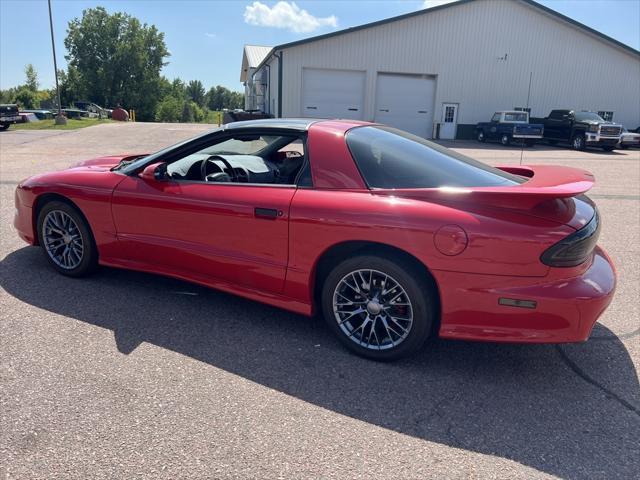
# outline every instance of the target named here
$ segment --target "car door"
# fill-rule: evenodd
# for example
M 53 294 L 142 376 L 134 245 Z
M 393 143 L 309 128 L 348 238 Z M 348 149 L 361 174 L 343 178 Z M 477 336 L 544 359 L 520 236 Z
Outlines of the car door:
M 490 126 L 489 125 L 487 137 L 489 139 L 496 139 L 500 137 L 498 129 L 499 130 L 501 114 L 499 113 L 495 113 L 491 119 Z
M 176 180 L 169 178 L 160 180 L 144 178 L 140 175 L 131 175 L 124 179 L 113 192 L 112 210 L 119 240 L 123 243 L 129 260 L 136 268 L 175 275 L 204 283 L 223 282 L 278 293 L 283 289 L 288 257 L 288 230 L 289 208 L 296 190 L 295 185 L 269 185 L 238 183 L 218 183 Z

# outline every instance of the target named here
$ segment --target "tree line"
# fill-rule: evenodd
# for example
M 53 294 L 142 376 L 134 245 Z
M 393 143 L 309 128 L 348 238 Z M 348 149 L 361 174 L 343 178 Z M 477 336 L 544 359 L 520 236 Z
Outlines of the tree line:
M 180 122 L 214 122 L 213 112 L 224 109 L 244 108 L 244 95 L 219 85 L 211 88 L 207 91 L 200 80 L 183 81 L 179 77 L 171 81 L 161 74 L 161 69 L 168 64 L 166 59 L 171 55 L 164 41 L 164 34 L 153 25 L 143 24 L 136 18 L 120 11 L 110 15 L 102 6 L 84 10 L 81 18 L 76 18 L 69 23 L 64 44 L 67 50 L 67 69 L 59 71 L 62 106 L 71 106 L 74 101 L 87 100 L 107 108 L 121 106 L 126 109 L 136 109 L 136 119 L 145 121 Z M 56 105 L 55 90 L 40 90 L 36 72 L 32 65 L 25 66 L 26 84 L 0 92 L 0 103 L 19 103 L 23 109 L 52 108 Z

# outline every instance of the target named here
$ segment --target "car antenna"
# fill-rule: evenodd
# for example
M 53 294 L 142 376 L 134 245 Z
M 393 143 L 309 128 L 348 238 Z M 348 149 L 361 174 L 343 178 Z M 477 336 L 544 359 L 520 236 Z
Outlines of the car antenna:
M 528 90 L 527 99 L 525 110 L 528 114 L 529 120 L 530 122 L 530 113 L 529 106 L 531 89 L 532 79 L 532 72 L 531 70 L 530 74 Z M 521 166 L 522 164 L 524 148 L 525 143 L 523 142 L 521 146 L 521 150 L 520 161 L 519 165 Z

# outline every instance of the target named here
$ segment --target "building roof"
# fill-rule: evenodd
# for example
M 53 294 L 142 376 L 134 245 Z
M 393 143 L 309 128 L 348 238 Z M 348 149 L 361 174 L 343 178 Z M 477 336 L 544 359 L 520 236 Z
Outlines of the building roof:
M 255 68 L 263 62 L 272 50 L 272 47 L 267 46 L 249 45 L 245 45 L 244 48 L 243 57 L 240 80 L 241 82 L 245 82 L 247 77 L 248 71 L 251 68 Z
M 401 20 L 431 13 L 437 11 L 452 8 L 479 0 L 459 0 L 453 2 L 436 6 L 381 20 L 333 32 L 279 45 L 275 46 L 267 52 L 263 58 L 255 68 L 260 68 L 276 50 L 280 50 L 337 36 L 390 23 Z M 577 21 L 543 5 L 533 0 L 518 0 L 524 3 L 558 19 L 581 29 L 587 33 L 593 35 L 606 42 L 633 54 L 640 57 L 640 52 L 632 47 L 610 37 Z

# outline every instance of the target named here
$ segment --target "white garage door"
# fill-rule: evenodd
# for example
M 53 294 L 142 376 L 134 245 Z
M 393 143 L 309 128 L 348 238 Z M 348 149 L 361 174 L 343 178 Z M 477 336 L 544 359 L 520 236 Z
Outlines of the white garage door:
M 426 76 L 379 73 L 377 78 L 376 93 L 375 121 L 409 132 L 424 138 L 431 138 L 434 113 L 435 78 Z
M 302 117 L 358 119 L 363 119 L 364 90 L 365 86 L 365 73 L 361 71 L 356 71 L 321 69 L 303 68 L 303 84 Z

